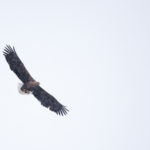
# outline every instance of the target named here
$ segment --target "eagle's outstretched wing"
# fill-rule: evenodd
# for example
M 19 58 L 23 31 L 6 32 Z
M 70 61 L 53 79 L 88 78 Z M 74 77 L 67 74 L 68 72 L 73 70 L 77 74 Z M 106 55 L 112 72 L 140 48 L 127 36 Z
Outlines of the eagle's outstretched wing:
M 48 93 L 42 88 L 39 86 L 35 87 L 35 88 L 32 93 L 41 103 L 42 105 L 50 109 L 50 110 L 55 112 L 60 115 L 66 115 L 68 110 L 67 109 L 67 108 L 58 102 L 53 96 Z
M 25 83 L 29 84 L 31 80 L 32 81 L 35 81 L 31 76 L 27 70 L 22 62 L 17 55 L 17 54 L 15 50 L 13 46 L 13 48 L 8 45 L 5 48 L 3 53 L 9 65 L 11 70 L 15 73 L 22 82 Z M 67 114 L 67 111 L 66 107 L 59 103 L 53 96 L 48 93 L 43 89 L 39 86 L 37 85 L 31 90 L 33 95 L 40 101 L 42 105 L 50 109 L 50 110 L 55 112 L 60 115 L 64 115 Z
M 10 68 L 18 77 L 23 83 L 26 83 L 30 81 L 33 81 L 33 79 L 29 73 L 20 59 L 17 55 L 17 54 L 14 47 L 13 48 L 8 45 L 7 44 L 3 52 L 3 53 L 10 67 Z

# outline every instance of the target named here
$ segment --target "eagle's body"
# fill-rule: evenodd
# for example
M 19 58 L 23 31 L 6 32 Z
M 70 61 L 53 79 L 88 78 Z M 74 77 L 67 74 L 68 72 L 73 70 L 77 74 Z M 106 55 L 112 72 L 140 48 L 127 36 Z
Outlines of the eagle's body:
M 10 68 L 18 77 L 23 83 L 23 87 L 22 85 L 21 90 L 22 91 L 26 93 L 30 93 L 30 92 L 40 101 L 42 105 L 46 107 L 60 115 L 64 115 L 67 114 L 68 109 L 67 111 L 66 107 L 59 103 L 53 96 L 48 93 L 41 87 L 40 88 L 40 83 L 35 80 L 29 73 L 22 62 L 19 58 L 13 46 L 13 48 L 12 48 L 8 45 L 7 45 L 4 50 L 4 55 L 10 67 Z

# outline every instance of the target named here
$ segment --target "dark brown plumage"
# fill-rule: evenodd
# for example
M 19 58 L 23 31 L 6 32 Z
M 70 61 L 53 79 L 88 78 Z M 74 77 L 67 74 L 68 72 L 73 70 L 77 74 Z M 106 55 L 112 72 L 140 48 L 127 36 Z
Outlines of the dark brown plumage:
M 11 70 L 17 75 L 19 79 L 23 82 L 23 86 L 21 87 L 21 91 L 26 92 L 24 93 L 28 93 L 30 92 L 40 101 L 42 105 L 50 109 L 50 110 L 55 112 L 60 115 L 66 115 L 68 110 L 67 109 L 67 108 L 57 101 L 55 97 L 54 97 L 48 93 L 41 87 L 39 86 L 39 82 L 38 82 L 35 80 L 33 78 L 27 70 L 22 62 L 18 56 L 15 50 L 15 48 L 8 45 L 5 46 L 3 53 L 9 65 Z

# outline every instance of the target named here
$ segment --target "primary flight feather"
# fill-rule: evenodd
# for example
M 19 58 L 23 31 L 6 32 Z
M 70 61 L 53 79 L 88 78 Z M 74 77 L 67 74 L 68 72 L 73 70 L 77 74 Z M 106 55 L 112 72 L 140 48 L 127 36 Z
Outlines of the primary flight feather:
M 22 62 L 18 56 L 15 50 L 15 48 L 8 45 L 5 46 L 3 53 L 10 67 L 10 68 L 18 77 L 23 83 L 23 87 L 22 85 L 21 90 L 22 91 L 26 93 L 30 93 L 30 92 L 40 101 L 42 105 L 48 108 L 56 113 L 60 115 L 66 115 L 68 111 L 67 108 L 57 101 L 53 96 L 46 92 L 43 88 L 39 86 L 39 82 L 38 82 L 35 80 L 33 78 L 27 70 Z

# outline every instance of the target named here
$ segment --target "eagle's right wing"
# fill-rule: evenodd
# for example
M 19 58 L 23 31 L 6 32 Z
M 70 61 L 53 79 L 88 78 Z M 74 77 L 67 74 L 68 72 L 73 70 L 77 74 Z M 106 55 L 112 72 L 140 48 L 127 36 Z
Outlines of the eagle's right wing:
M 25 83 L 30 81 L 33 80 L 33 79 L 29 73 L 20 59 L 17 55 L 17 54 L 15 50 L 13 46 L 13 48 L 8 45 L 6 45 L 6 47 L 4 49 L 3 53 L 9 65 L 11 70 L 15 73 L 22 82 Z
M 48 93 L 42 88 L 40 86 L 36 86 L 34 90 L 32 92 L 33 95 L 40 101 L 42 105 L 48 108 L 52 111 L 53 111 L 58 114 L 61 115 L 66 115 L 68 110 L 67 109 L 67 108 L 57 101 L 53 96 Z

